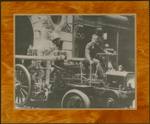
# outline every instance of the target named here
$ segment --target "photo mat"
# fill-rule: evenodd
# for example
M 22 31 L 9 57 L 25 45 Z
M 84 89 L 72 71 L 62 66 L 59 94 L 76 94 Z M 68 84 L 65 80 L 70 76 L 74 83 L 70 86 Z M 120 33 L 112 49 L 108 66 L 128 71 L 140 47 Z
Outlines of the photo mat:
M 15 37 L 15 78 L 14 93 L 15 109 L 109 109 L 136 109 L 136 105 L 135 98 L 136 94 L 135 55 L 136 54 L 135 49 L 136 44 L 135 35 L 135 27 L 136 17 L 134 14 L 130 15 L 124 14 L 125 15 L 113 14 L 87 14 L 82 15 L 62 14 L 41 14 L 25 15 L 14 15 Z

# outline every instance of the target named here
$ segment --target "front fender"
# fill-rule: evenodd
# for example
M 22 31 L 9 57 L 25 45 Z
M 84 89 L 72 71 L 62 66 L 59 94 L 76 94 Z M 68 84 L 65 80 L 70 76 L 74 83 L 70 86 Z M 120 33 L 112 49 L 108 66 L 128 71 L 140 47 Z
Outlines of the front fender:
M 70 84 L 69 83 L 65 91 L 66 92 L 69 90 L 73 89 L 77 89 L 81 91 L 87 95 L 88 96 L 93 96 L 94 94 L 94 88 L 92 86 L 84 85 Z

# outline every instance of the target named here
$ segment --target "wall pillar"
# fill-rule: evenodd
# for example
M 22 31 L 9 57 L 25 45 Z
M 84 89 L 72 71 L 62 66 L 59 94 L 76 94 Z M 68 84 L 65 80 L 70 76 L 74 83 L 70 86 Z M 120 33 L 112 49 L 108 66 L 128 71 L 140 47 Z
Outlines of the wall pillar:
M 118 56 L 116 56 L 116 71 L 118 68 L 118 62 L 119 50 L 119 36 L 120 32 L 118 30 L 117 33 L 117 42 L 116 46 L 117 44 L 116 48 L 116 52 Z

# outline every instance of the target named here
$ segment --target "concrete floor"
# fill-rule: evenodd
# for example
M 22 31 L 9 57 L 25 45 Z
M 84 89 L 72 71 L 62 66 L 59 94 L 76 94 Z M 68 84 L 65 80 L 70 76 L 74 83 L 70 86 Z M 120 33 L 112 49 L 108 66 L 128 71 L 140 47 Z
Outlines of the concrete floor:
M 36 109 L 34 108 L 39 109 L 51 109 L 51 108 L 55 109 L 56 107 L 56 109 L 61 108 L 60 103 L 53 101 L 31 101 L 29 102 L 28 102 L 26 106 L 20 107 L 16 107 L 16 109 L 19 108 L 20 109 L 21 108 L 25 109 L 23 108 L 32 109 Z M 132 106 L 134 110 L 135 108 L 135 99 L 133 102 L 133 106 Z M 123 109 L 125 109 L 124 107 Z

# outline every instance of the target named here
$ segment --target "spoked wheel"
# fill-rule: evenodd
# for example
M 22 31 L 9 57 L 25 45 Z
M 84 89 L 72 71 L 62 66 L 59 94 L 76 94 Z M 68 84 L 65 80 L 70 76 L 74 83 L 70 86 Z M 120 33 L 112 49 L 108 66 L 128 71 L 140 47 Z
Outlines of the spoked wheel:
M 30 75 L 28 71 L 23 65 L 19 64 L 15 65 L 15 105 L 19 107 L 23 106 L 29 101 L 31 92 L 31 82 Z
M 61 108 L 90 108 L 90 101 L 87 95 L 80 91 L 75 89 L 68 91 L 64 96 L 61 103 Z

